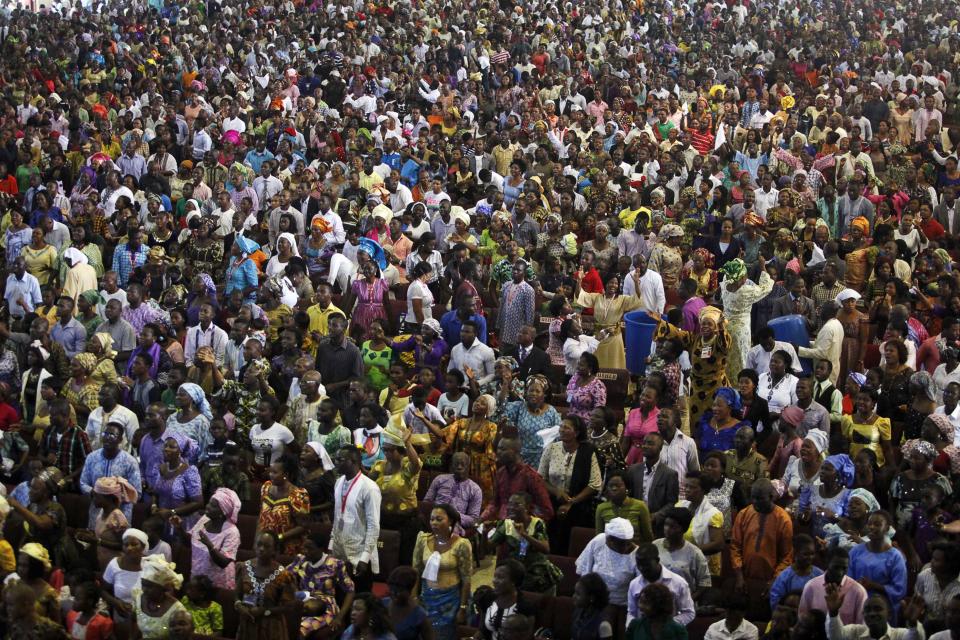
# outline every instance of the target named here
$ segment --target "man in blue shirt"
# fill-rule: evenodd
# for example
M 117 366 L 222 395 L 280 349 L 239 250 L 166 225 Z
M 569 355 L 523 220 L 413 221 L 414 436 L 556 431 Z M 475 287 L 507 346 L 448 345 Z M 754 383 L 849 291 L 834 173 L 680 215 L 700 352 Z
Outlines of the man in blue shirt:
M 61 296 L 57 303 L 57 315 L 58 321 L 51 329 L 51 338 L 63 346 L 68 358 L 72 358 L 76 355 L 85 351 L 86 345 L 86 330 L 82 323 L 74 318 L 74 300 L 68 296 Z
M 475 313 L 473 295 L 462 295 L 457 301 L 457 307 L 443 314 L 440 323 L 444 340 L 450 345 L 456 345 L 460 339 L 460 332 L 463 320 L 471 320 L 477 324 L 477 337 L 482 343 L 487 344 L 487 323 L 483 316 Z

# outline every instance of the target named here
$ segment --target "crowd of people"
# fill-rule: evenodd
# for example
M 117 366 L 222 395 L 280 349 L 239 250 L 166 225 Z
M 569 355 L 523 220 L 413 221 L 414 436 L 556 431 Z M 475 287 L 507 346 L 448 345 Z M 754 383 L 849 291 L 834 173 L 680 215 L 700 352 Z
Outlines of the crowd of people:
M 717 0 L 392 2 L 220 0 L 93 1 L 40 9 L 0 8 L 0 242 L 4 283 L 0 322 L 0 638 L 14 640 L 362 639 L 623 640 L 960 640 L 960 502 L 960 255 L 958 83 L 960 9 L 945 0 Z M 653 329 L 649 340 L 624 333 L 628 321 Z

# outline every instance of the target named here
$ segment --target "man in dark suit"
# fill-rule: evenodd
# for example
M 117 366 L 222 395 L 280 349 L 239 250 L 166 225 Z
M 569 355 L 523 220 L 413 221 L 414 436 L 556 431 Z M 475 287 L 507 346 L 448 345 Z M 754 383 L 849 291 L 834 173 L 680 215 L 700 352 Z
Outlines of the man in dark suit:
M 679 483 L 677 471 L 660 461 L 660 456 L 664 442 L 662 436 L 657 432 L 646 434 L 642 445 L 644 461 L 627 468 L 631 484 L 631 495 L 646 502 L 653 521 L 655 535 L 662 535 L 662 519 L 658 517 L 659 513 L 675 505 L 679 497 Z
M 934 218 L 942 225 L 949 236 L 955 236 L 960 233 L 960 211 L 957 210 L 957 187 L 953 185 L 944 187 L 942 201 L 934 210 Z
M 505 347 L 502 355 L 512 357 L 517 360 L 519 366 L 515 375 L 521 380 L 527 379 L 529 375 L 540 374 L 550 377 L 552 363 L 549 355 L 543 350 L 533 344 L 536 336 L 536 330 L 533 326 L 524 325 L 518 333 L 516 347 Z
M 788 294 L 777 299 L 773 303 L 771 318 L 798 314 L 804 316 L 809 330 L 815 327 L 817 315 L 814 301 L 809 297 L 805 295 L 805 281 L 797 275 L 788 288 Z

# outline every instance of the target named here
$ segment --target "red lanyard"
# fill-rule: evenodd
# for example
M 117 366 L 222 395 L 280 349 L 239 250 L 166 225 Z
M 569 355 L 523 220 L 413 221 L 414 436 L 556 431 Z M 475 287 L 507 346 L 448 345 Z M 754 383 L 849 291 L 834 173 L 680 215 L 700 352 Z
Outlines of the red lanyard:
M 341 506 L 340 510 L 342 516 L 345 511 L 347 500 L 355 485 L 358 481 L 362 473 L 358 472 L 357 474 L 351 482 L 342 498 Z

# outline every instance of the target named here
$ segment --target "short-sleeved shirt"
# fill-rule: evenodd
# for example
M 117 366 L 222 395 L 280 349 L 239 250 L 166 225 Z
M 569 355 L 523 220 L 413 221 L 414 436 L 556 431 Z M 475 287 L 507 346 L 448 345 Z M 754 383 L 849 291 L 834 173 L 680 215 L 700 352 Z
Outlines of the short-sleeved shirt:
M 371 467 L 371 475 L 377 474 L 376 482 L 382 492 L 382 508 L 385 513 L 410 513 L 416 511 L 418 504 L 416 493 L 419 481 L 419 471 L 415 472 L 409 459 L 405 458 L 402 462 L 400 472 L 386 475 L 387 464 L 386 460 L 379 460 Z

